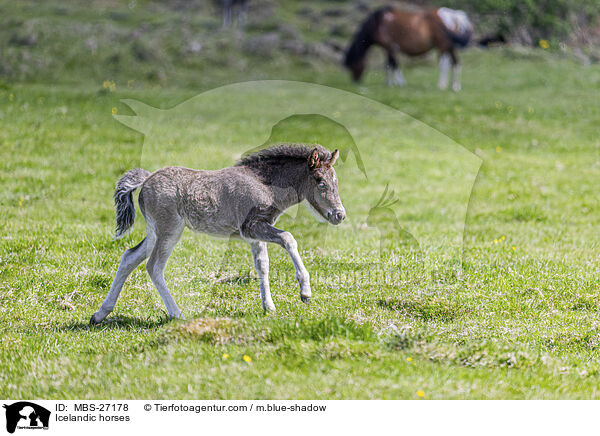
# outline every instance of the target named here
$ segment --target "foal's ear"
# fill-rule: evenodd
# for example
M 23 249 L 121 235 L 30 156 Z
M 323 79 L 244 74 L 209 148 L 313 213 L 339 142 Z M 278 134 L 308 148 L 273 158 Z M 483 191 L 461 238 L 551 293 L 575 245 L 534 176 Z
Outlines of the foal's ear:
M 313 170 L 316 168 L 320 165 L 320 158 L 318 149 L 315 147 L 312 151 L 309 157 L 308 162 L 309 169 Z
M 332 166 L 334 165 L 336 161 L 339 156 L 339 152 L 338 149 L 337 149 L 332 152 L 331 158 L 329 162 L 329 165 Z

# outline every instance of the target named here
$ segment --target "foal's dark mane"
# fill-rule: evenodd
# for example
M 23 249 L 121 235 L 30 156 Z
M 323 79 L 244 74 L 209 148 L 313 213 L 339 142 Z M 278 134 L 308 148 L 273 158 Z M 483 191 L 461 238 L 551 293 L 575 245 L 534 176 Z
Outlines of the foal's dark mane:
M 261 150 L 243 157 L 237 162 L 235 166 L 244 166 L 256 169 L 266 166 L 281 165 L 288 163 L 299 163 L 302 161 L 307 161 L 313 149 L 317 148 L 321 161 L 326 162 L 331 159 L 331 153 L 319 144 L 307 145 L 309 144 L 278 144 L 278 145 Z

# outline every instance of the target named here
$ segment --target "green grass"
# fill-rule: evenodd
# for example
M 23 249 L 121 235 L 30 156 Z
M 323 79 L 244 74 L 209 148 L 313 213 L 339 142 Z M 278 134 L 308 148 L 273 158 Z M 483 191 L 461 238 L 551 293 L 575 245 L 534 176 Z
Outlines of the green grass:
M 334 63 L 320 62 L 315 77 L 311 66 L 290 58 L 272 68 L 257 65 L 245 74 L 231 67 L 207 66 L 202 78 L 179 82 L 169 73 L 158 89 L 154 80 L 144 78 L 128 89 L 129 72 L 110 74 L 98 63 L 98 75 L 75 69 L 63 82 L 52 76 L 22 81 L 7 77 L 0 90 L 0 398 L 415 398 L 421 388 L 428 399 L 598 398 L 600 328 L 598 280 L 600 207 L 596 189 L 600 174 L 600 67 L 583 67 L 552 53 L 503 49 L 464 52 L 463 91 L 456 94 L 435 89 L 437 69 L 429 60 L 411 63 L 405 72 L 409 86 L 399 89 L 386 88 L 375 55 L 365 85 L 356 88 Z M 364 95 L 408 113 L 467 148 L 483 160 L 470 200 L 465 230 L 462 275 L 448 273 L 458 258 L 444 258 L 444 248 L 435 246 L 450 224 L 422 207 L 413 191 L 421 170 L 439 169 L 420 162 L 416 168 L 405 167 L 407 186 L 396 188 L 402 200 L 392 208 L 401 222 L 418 229 L 427 248 L 421 254 L 428 273 L 423 275 L 419 260 L 401 258 L 410 275 L 397 281 L 352 280 L 352 276 L 374 266 L 392 267 L 402 253 L 380 258 L 375 229 L 365 225 L 367 212 L 381 193 L 380 188 L 399 161 L 389 143 L 375 144 L 372 152 L 362 149 L 371 177 L 369 185 L 347 165 L 340 172 L 340 189 L 349 213 L 348 222 L 321 237 L 322 227 L 303 214 L 296 220 L 283 216 L 280 226 L 293 231 L 314 282 L 312 305 L 301 304 L 289 259 L 279 247 L 270 247 L 273 298 L 279 312 L 272 316 L 263 316 L 248 247 L 234 243 L 228 264 L 221 263 L 228 244 L 186 231 L 167 266 L 167 281 L 187 320 L 172 322 L 142 266 L 130 276 L 114 312 L 104 324 L 90 328 L 86 323 L 106 295 L 123 251 L 143 238 L 143 223 L 137 222 L 131 234 L 113 243 L 112 191 L 116 180 L 125 170 L 143 164 L 144 136 L 114 120 L 111 113 L 132 114 L 119 99 L 132 98 L 167 109 L 205 90 L 246 77 L 310 80 Z M 232 164 L 236 141 L 257 135 L 249 125 L 199 134 L 197 125 L 184 130 L 166 125 L 162 135 L 175 138 L 175 146 L 222 138 L 206 157 L 207 167 L 216 168 Z M 318 139 L 326 145 L 347 139 L 343 130 L 318 118 L 291 120 L 273 136 Z M 103 91 L 102 80 L 115 79 L 115 92 Z M 364 129 L 377 128 L 377 120 L 366 117 Z M 457 194 L 450 185 L 446 192 L 449 204 Z M 228 280 L 214 281 L 222 267 Z M 426 137 L 435 137 L 436 131 L 426 130 Z M 155 160 L 171 163 L 162 155 Z

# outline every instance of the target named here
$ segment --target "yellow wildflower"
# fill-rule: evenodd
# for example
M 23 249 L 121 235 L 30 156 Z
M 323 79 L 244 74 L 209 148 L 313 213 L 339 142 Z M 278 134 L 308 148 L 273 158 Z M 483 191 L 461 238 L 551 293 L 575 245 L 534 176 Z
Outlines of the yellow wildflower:
M 22 197 L 21 195 L 20 198 L 18 205 L 20 207 L 22 207 L 24 199 L 23 195 Z
M 225 353 L 222 355 L 222 358 L 226 360 L 227 359 L 229 358 L 229 354 Z
M 244 355 L 243 358 L 244 361 L 248 363 L 250 363 L 252 360 L 250 356 L 246 355 Z
M 116 85 L 114 81 L 110 80 L 105 80 L 103 83 L 103 87 L 104 89 L 108 89 L 110 92 L 114 92 L 116 88 Z
M 425 392 L 422 390 L 418 390 L 416 393 L 419 398 L 423 398 L 425 396 Z
M 542 39 L 540 39 L 539 42 L 539 46 L 543 49 L 547 49 L 549 48 L 549 44 L 548 40 Z
M 410 357 L 408 357 L 407 360 L 408 362 L 412 362 L 414 360 Z
M 112 114 L 115 115 L 119 112 L 118 111 L 117 107 L 113 107 L 112 110 Z

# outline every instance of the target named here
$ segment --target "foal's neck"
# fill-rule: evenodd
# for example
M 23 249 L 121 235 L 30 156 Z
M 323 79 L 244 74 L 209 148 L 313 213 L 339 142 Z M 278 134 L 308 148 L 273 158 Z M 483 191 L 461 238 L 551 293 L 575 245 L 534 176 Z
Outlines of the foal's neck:
M 294 159 L 282 162 L 278 162 L 268 163 L 254 170 L 262 182 L 273 191 L 276 203 L 282 208 L 285 209 L 304 200 L 304 194 L 308 178 L 308 167 L 305 160 Z

